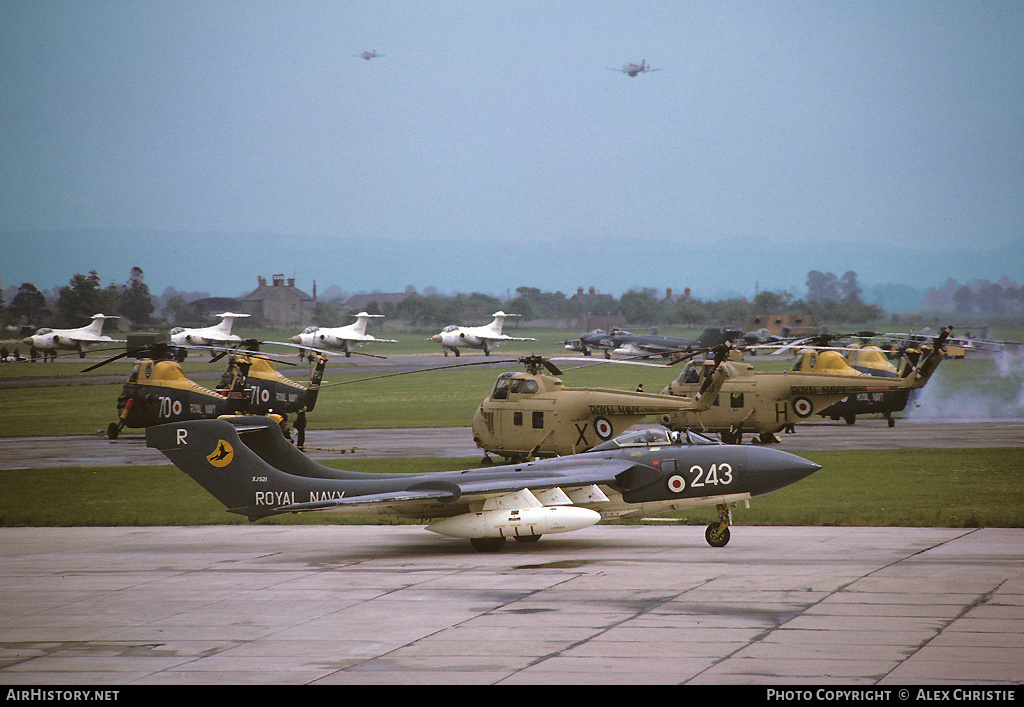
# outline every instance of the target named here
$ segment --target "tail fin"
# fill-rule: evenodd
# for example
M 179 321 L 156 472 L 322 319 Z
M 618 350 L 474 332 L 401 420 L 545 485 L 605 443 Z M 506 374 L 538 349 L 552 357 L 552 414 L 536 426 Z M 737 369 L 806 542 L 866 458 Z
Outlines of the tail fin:
M 305 396 L 307 411 L 312 413 L 318 397 L 319 389 L 323 376 L 328 357 L 321 353 L 317 353 L 317 363 L 310 377 L 310 384 Z
M 180 469 L 190 476 L 223 504 L 231 512 L 247 516 L 251 521 L 277 513 L 274 508 L 294 503 L 296 493 L 310 490 L 308 480 L 283 473 L 263 460 L 240 439 L 238 429 L 227 420 L 196 420 L 148 427 L 146 431 L 147 446 L 159 450 Z M 264 420 L 266 425 L 254 424 L 246 434 L 275 434 L 283 438 L 279 427 L 267 418 L 244 418 L 256 422 Z
M 908 381 L 909 385 L 904 387 L 914 389 L 923 387 L 928 381 L 944 357 L 943 347 L 953 328 L 952 326 L 946 326 L 930 345 L 932 350 L 925 357 L 923 349 L 921 354 L 925 358 L 915 365 L 913 369 L 907 372 L 906 367 L 901 377 Z
M 88 332 L 97 336 L 102 335 L 102 332 L 105 321 L 108 318 L 114 319 L 119 317 L 105 315 L 101 313 L 97 313 L 91 317 L 91 322 L 84 329 Z
M 231 335 L 232 325 L 235 318 L 242 318 L 249 317 L 249 314 L 245 314 L 228 312 L 224 312 L 215 316 L 221 317 L 222 321 L 216 325 L 216 330 L 225 335 Z

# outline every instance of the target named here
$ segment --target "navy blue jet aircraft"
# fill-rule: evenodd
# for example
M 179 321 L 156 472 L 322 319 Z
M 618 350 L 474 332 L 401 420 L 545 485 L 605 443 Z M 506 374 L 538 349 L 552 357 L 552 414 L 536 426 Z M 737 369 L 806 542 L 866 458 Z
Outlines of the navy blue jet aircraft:
M 599 328 L 580 336 L 578 340 L 563 342 L 566 349 L 580 351 L 588 357 L 595 350 L 603 350 L 605 358 L 610 358 L 611 353 L 630 356 L 656 356 L 669 357 L 673 354 L 690 352 L 717 347 L 729 341 L 743 338 L 742 330 L 729 327 L 709 327 L 696 339 L 650 335 L 638 335 L 617 327 L 607 334 Z
M 818 470 L 819 465 L 789 453 L 768 447 L 722 445 L 696 434 L 653 429 L 626 434 L 585 453 L 510 465 L 434 473 L 366 473 L 337 470 L 314 462 L 285 439 L 277 422 L 263 416 L 241 416 L 216 419 L 184 421 L 150 427 L 146 431 L 147 446 L 157 449 L 225 505 L 228 511 L 246 516 L 250 521 L 285 513 L 320 512 L 378 513 L 406 518 L 436 519 L 425 528 L 442 535 L 469 539 L 478 551 L 497 551 L 510 536 L 521 542 L 535 542 L 542 534 L 567 532 L 591 526 L 602 519 L 644 515 L 704 506 L 716 506 L 720 520 L 709 525 L 704 536 L 711 546 L 722 547 L 729 541 L 730 507 L 795 483 Z

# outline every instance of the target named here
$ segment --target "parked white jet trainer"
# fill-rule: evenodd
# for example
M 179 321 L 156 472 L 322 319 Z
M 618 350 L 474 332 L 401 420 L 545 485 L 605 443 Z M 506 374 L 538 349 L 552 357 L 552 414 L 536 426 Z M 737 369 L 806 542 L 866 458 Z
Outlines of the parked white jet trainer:
M 178 346 L 195 345 L 215 346 L 219 345 L 232 344 L 242 341 L 241 337 L 231 333 L 232 325 L 235 318 L 249 317 L 251 315 L 227 312 L 215 315 L 222 318 L 221 323 L 203 328 L 192 328 L 176 327 L 170 330 L 171 343 Z
M 502 343 L 508 341 L 537 341 L 533 338 L 513 337 L 501 334 L 505 317 L 522 316 L 517 314 L 507 314 L 502 311 L 493 313 L 494 320 L 490 324 L 474 327 L 462 327 L 455 325 L 446 326 L 439 334 L 433 336 L 430 340 L 441 344 L 445 357 L 450 349 L 457 358 L 460 354 L 460 347 L 482 349 L 485 355 L 489 355 L 490 351 Z
M 61 329 L 41 328 L 33 335 L 23 339 L 23 343 L 45 350 L 64 349 L 77 350 L 80 357 L 84 357 L 86 349 L 101 343 L 122 343 L 126 340 L 116 340 L 101 333 L 105 319 L 114 319 L 119 317 L 97 313 L 91 317 L 92 321 L 89 325 L 74 329 Z
M 312 348 L 316 347 L 342 350 L 345 354 L 349 358 L 355 348 L 367 342 L 398 343 L 397 340 L 380 339 L 365 333 L 369 317 L 381 317 L 385 315 L 371 314 L 364 311 L 356 315 L 356 321 L 352 324 L 345 326 L 332 328 L 313 326 L 308 327 L 301 333 L 289 339 L 293 343 Z

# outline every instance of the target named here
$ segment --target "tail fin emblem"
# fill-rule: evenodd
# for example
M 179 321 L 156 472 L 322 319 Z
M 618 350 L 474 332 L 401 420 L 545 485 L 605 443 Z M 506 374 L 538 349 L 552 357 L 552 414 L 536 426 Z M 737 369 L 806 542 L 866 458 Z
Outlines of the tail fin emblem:
M 216 467 L 223 467 L 229 464 L 233 458 L 233 448 L 226 440 L 219 439 L 216 450 L 206 457 L 210 464 Z

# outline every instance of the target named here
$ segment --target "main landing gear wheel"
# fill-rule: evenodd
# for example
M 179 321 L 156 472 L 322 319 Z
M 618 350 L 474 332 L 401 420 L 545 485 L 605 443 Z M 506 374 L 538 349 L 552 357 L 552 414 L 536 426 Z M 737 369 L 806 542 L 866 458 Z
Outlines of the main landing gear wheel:
M 107 435 L 108 439 L 113 440 L 117 439 L 118 436 L 121 429 L 121 426 L 116 423 L 111 422 L 108 426 L 107 431 Z
M 481 552 L 496 552 L 500 550 L 506 542 L 506 538 L 502 537 L 490 537 L 486 538 L 471 538 L 470 541 L 473 548 Z

